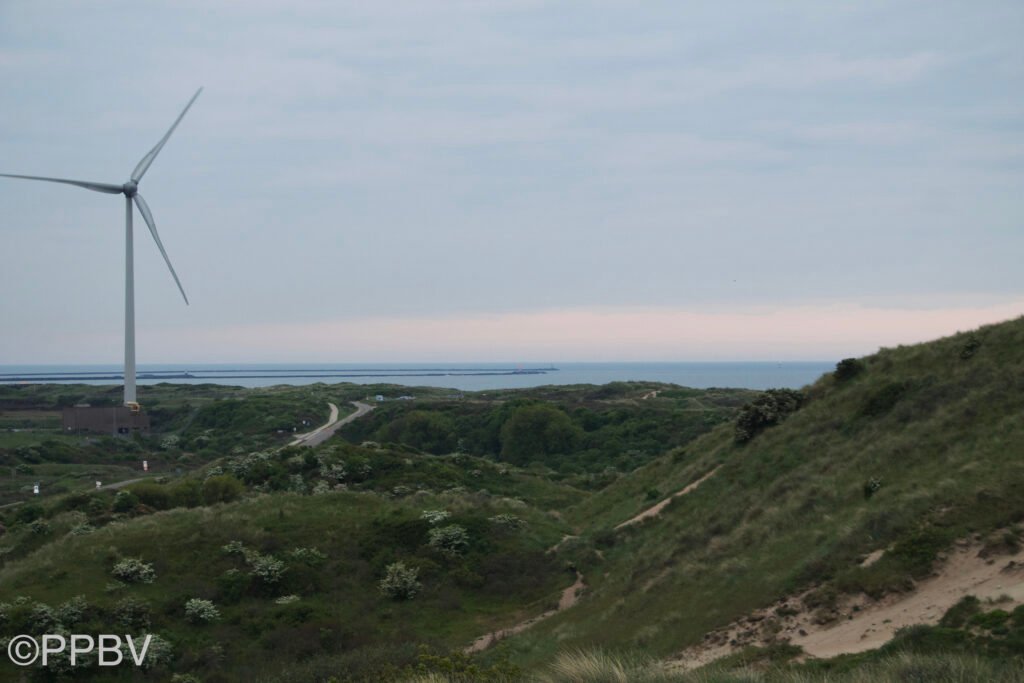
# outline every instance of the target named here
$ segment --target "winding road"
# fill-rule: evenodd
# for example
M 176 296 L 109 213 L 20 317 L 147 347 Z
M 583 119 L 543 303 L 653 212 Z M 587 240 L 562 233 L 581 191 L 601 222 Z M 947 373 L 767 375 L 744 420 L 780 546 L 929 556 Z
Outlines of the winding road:
M 338 418 L 339 410 L 337 405 L 329 402 L 330 412 L 328 422 L 310 432 L 297 436 L 288 446 L 315 446 L 324 442 L 343 426 L 365 415 L 374 410 L 375 406 L 356 401 L 351 402 L 356 408 L 355 412 L 339 420 Z

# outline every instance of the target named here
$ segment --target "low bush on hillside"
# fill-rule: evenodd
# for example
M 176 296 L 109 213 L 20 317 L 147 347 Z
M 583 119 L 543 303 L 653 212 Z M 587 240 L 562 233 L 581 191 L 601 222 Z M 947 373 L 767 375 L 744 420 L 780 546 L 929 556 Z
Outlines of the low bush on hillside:
M 115 578 L 126 583 L 152 583 L 156 578 L 156 574 L 153 565 L 137 558 L 126 558 L 116 562 L 111 572 Z
M 734 434 L 736 443 L 745 443 L 750 441 L 758 434 L 769 427 L 779 424 L 804 404 L 806 398 L 802 392 L 788 389 L 769 389 L 763 394 L 743 407 L 736 419 Z
M 837 363 L 833 376 L 838 382 L 846 382 L 861 374 L 865 369 L 865 365 L 861 360 L 854 358 L 846 358 Z
M 969 335 L 961 348 L 959 355 L 961 359 L 966 360 L 972 358 L 978 351 L 982 345 L 981 339 L 977 335 L 973 333 Z
M 380 580 L 379 589 L 385 596 L 397 600 L 410 600 L 418 593 L 422 586 L 418 579 L 419 568 L 408 567 L 402 562 L 396 562 L 389 565 L 385 568 L 384 577 Z
M 184 608 L 186 618 L 193 623 L 207 623 L 215 621 L 220 618 L 220 612 L 212 601 L 198 598 L 194 598 L 187 601 Z

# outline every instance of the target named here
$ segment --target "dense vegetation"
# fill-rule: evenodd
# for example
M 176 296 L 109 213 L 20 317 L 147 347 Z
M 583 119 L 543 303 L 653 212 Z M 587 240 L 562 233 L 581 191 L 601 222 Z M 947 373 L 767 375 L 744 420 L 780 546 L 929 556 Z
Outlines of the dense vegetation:
M 487 392 L 487 397 L 473 396 L 469 399 L 425 402 L 393 402 L 378 409 L 370 418 L 349 425 L 343 434 L 354 441 L 370 440 L 400 443 L 431 454 L 467 452 L 512 464 L 552 469 L 556 475 L 571 476 L 574 484 L 592 489 L 609 482 L 606 472 L 629 472 L 670 448 L 687 443 L 717 425 L 730 421 L 737 410 L 758 393 L 742 390 L 693 390 L 657 384 L 619 382 L 600 387 L 550 387 L 527 391 Z
M 608 681 L 1023 680 L 1024 614 L 1012 599 L 995 604 L 968 598 L 955 605 L 937 624 L 906 629 L 881 650 L 799 664 L 800 649 L 781 638 L 740 651 L 697 673 L 666 669 L 660 660 L 703 641 L 705 635 L 784 598 L 825 625 L 838 617 L 845 600 L 899 595 L 930 575 L 951 546 L 967 537 L 995 558 L 1008 557 L 1024 546 L 1024 318 L 930 343 L 841 361 L 834 372 L 800 391 L 706 391 L 643 383 L 458 394 L 441 389 L 339 385 L 264 389 L 152 387 L 158 427 L 148 438 L 112 439 L 59 434 L 51 413 L 61 400 L 103 400 L 109 387 L 9 387 L 0 389 L 7 430 L 0 433 L 0 456 L 16 482 L 50 475 L 50 494 L 28 501 L 23 484 L 5 491 L 15 504 L 0 510 L 0 637 L 57 630 L 148 632 L 159 636 L 149 670 L 77 670 L 74 679 L 212 681 L 477 680 Z M 362 400 L 367 393 L 416 398 L 386 401 L 317 448 L 287 446 L 293 434 L 325 420 L 327 402 Z M 588 587 L 579 603 L 472 657 L 460 651 L 475 638 L 552 608 L 580 571 Z M 113 490 L 93 490 L 93 476 L 137 477 L 141 457 L 155 463 L 155 475 Z M 660 513 L 622 527 L 624 522 L 662 500 Z M 65 662 L 46 671 L 30 670 L 33 680 L 53 680 Z M 679 498 L 672 495 L 699 480 L 700 486 Z M 871 565 L 861 561 L 876 550 L 885 552 Z

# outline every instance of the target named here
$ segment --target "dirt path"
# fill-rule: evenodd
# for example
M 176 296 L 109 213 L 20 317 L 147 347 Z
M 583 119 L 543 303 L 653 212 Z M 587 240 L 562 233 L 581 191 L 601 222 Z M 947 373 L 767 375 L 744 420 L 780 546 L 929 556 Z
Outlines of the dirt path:
M 674 499 L 690 493 L 715 474 L 721 466 L 715 468 L 696 481 L 688 485 L 679 491 L 651 507 L 645 510 L 631 518 L 617 525 L 614 529 L 619 529 L 636 523 L 648 518 L 656 516 Z
M 757 611 L 723 629 L 707 635 L 704 644 L 687 650 L 665 664 L 670 668 L 697 668 L 750 645 L 765 645 L 772 639 L 783 639 L 802 647 L 810 657 L 827 658 L 879 648 L 890 640 L 900 628 L 917 624 L 936 624 L 950 607 L 965 596 L 972 595 L 982 600 L 1000 601 L 997 607 L 1008 611 L 1024 602 L 1024 551 L 987 559 L 979 556 L 980 544 L 963 543 L 950 553 L 945 563 L 934 576 L 919 583 L 912 593 L 888 596 L 875 602 L 862 595 L 848 599 L 833 612 L 824 616 L 828 623 L 821 624 L 822 615 L 802 609 L 801 594 L 768 608 Z
M 513 626 L 486 634 L 475 639 L 472 644 L 464 649 L 465 654 L 470 654 L 482 651 L 501 640 L 512 635 L 519 633 L 552 616 L 575 605 L 583 591 L 585 587 L 583 576 L 577 570 L 575 583 L 562 591 L 557 608 L 549 610 L 521 622 Z

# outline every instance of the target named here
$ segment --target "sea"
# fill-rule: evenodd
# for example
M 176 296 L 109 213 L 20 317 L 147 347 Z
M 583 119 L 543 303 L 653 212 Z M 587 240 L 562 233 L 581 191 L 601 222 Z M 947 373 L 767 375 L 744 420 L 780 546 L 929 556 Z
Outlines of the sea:
M 824 373 L 834 369 L 834 361 L 782 362 L 577 362 L 550 364 L 524 363 L 316 363 L 296 364 L 278 363 L 256 364 L 140 364 L 137 368 L 138 384 L 152 384 L 163 382 L 193 384 L 210 383 L 249 387 L 349 382 L 363 384 L 387 383 L 400 385 L 441 387 L 469 391 L 535 387 L 544 385 L 603 384 L 616 381 L 646 381 L 670 383 L 693 388 L 744 388 L 761 390 L 771 388 L 799 388 L 811 383 Z M 0 365 L 0 384 L 51 383 L 118 384 L 123 381 L 122 366 L 112 365 Z

